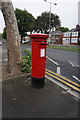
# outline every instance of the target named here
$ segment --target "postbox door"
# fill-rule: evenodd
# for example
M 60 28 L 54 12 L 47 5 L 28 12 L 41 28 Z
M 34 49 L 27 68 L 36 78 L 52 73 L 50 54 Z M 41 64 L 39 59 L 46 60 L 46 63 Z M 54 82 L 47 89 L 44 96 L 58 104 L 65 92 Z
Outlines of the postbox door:
M 40 52 L 39 57 L 39 65 L 40 63 L 39 68 L 39 72 L 42 77 L 44 77 L 45 73 L 45 69 L 46 59 L 46 45 L 39 45 L 39 54 Z
M 33 43 L 32 48 L 32 56 L 33 54 L 32 59 L 32 76 L 38 78 L 44 77 L 45 75 L 45 71 L 46 57 L 46 44 L 41 44 L 38 42 L 32 41 L 32 45 Z

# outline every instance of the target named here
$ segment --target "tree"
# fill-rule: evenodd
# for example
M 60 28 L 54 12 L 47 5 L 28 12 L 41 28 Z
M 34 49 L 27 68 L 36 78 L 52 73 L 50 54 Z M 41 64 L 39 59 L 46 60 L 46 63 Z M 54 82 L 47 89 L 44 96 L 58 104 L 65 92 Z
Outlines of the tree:
M 39 31 L 47 33 L 49 30 L 49 12 L 44 12 L 40 15 L 42 16 L 38 16 L 35 22 L 35 29 L 34 27 L 35 31 L 39 32 L 37 31 L 41 32 Z M 54 28 L 57 29 L 57 26 L 59 28 L 61 24 L 60 25 L 60 21 L 59 16 L 51 13 L 51 24 L 50 29 Z
M 3 30 L 2 38 L 5 39 L 6 39 L 6 35 L 7 37 L 6 32 L 6 26 Z
M 64 27 L 60 27 L 59 30 L 63 32 L 65 32 L 69 31 L 69 28 Z
M 7 37 L 7 41 L 8 55 L 8 62 L 7 67 L 8 67 L 7 71 L 8 69 L 10 73 L 11 72 L 12 75 L 15 75 L 20 73 L 20 69 L 18 64 L 16 63 L 20 60 L 21 62 L 21 52 L 20 47 L 20 43 L 19 39 L 20 41 L 19 33 L 17 25 L 16 16 L 15 18 L 14 10 L 11 0 L 7 0 L 9 1 L 7 2 L 8 1 L 2 2 L 1 12 L 2 11 L 4 18 L 6 27 Z
M 32 15 L 33 14 L 31 14 L 24 9 L 25 10 L 21 10 L 17 8 L 15 11 L 16 19 L 17 17 L 18 26 L 21 37 L 21 44 L 22 42 L 23 37 L 25 37 L 26 36 L 28 31 L 32 31 L 33 30 L 33 26 L 34 24 L 33 23 L 35 19 Z

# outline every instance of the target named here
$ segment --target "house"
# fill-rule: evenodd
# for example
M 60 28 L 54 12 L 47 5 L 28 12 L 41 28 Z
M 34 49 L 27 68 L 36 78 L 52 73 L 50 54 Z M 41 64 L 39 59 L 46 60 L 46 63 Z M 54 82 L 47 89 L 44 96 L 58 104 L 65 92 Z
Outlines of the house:
M 52 44 L 64 44 L 62 43 L 63 37 L 63 32 L 62 32 L 58 30 L 56 31 L 52 31 L 51 34 L 51 40 Z
M 78 25 L 75 26 L 77 27 L 70 30 L 69 31 L 64 33 L 63 36 L 63 44 L 75 44 L 75 45 L 79 44 L 80 38 L 80 26 Z
M 79 28 L 78 28 L 74 31 L 78 31 L 78 43 L 80 46 L 80 25 Z

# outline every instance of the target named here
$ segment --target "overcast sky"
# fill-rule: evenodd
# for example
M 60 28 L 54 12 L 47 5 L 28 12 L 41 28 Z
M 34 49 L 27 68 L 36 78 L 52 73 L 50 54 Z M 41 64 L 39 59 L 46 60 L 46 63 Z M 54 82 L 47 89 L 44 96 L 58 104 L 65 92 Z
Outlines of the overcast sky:
M 60 15 L 61 25 L 61 26 L 66 27 L 68 27 L 70 29 L 75 27 L 76 25 L 77 23 L 78 25 L 78 1 L 80 1 L 80 0 L 46 0 L 48 1 L 56 3 L 55 2 L 57 3 L 56 7 L 53 3 L 51 6 L 51 12 L 57 14 L 59 17 Z M 50 11 L 50 4 L 48 2 L 44 2 L 44 0 L 12 0 L 12 1 L 14 8 L 15 10 L 15 8 L 24 9 L 24 8 L 29 12 L 36 18 L 37 18 L 37 16 L 41 15 L 41 13 L 46 11 Z M 0 33 L 2 33 L 3 29 L 5 26 L 5 25 L 2 13 L 1 12 L 0 10 Z

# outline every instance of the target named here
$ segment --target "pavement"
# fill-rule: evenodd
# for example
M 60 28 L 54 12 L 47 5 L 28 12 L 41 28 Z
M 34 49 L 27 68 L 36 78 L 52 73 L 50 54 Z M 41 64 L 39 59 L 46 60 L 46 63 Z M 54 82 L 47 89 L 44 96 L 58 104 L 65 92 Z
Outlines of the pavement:
M 2 83 L 2 118 L 80 118 L 80 100 L 74 97 L 68 93 L 58 85 L 57 85 L 51 81 L 49 79 L 45 78 L 45 86 L 43 88 L 37 89 L 32 86 L 31 81 L 31 77 L 27 78 L 25 77 L 27 76 L 19 76 L 21 77 L 10 78 L 12 79 L 4 80 Z

